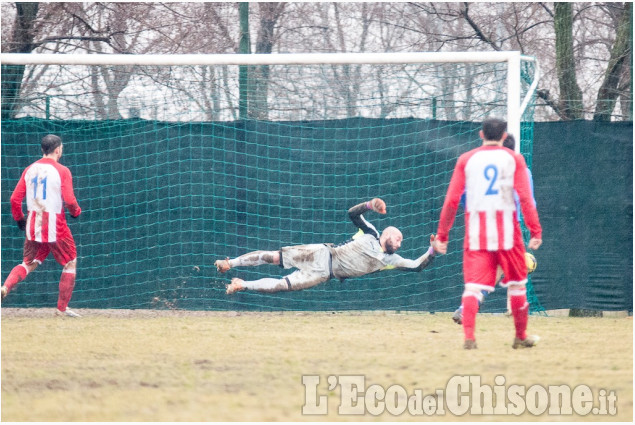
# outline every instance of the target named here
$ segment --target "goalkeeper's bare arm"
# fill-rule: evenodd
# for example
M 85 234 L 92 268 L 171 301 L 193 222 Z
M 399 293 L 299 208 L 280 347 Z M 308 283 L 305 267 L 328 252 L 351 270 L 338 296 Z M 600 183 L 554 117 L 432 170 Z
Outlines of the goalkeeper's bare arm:
M 215 264 L 219 272 L 224 273 L 235 267 L 256 266 L 266 264 L 274 264 L 286 269 L 296 268 L 294 272 L 281 278 L 265 278 L 254 281 L 246 281 L 234 277 L 227 289 L 228 294 L 248 289 L 264 292 L 273 292 L 306 289 L 334 278 L 342 280 L 352 277 L 356 277 L 384 270 L 397 270 L 420 271 L 429 265 L 434 257 L 432 246 L 420 257 L 414 260 L 403 258 L 396 254 L 403 240 L 402 233 L 395 227 L 389 226 L 380 234 L 371 223 L 364 218 L 363 214 L 368 211 L 386 214 L 386 203 L 378 197 L 360 204 L 349 209 L 348 213 L 351 220 L 359 230 L 353 238 L 339 245 L 325 244 L 314 244 L 284 247 L 277 251 L 255 251 L 233 259 L 217 260 Z M 434 239 L 431 235 L 431 246 Z

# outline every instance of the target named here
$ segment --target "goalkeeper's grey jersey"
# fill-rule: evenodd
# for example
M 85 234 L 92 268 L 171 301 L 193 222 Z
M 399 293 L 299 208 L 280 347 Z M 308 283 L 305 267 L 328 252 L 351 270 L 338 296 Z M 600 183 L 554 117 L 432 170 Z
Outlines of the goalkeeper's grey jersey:
M 358 233 L 352 240 L 339 246 L 331 247 L 333 274 L 336 278 L 341 278 L 356 277 L 386 269 L 394 268 L 402 266 L 406 268 L 411 260 L 407 260 L 396 254 L 388 254 L 383 251 L 378 239 L 375 235 L 368 233 Z
M 341 279 L 360 276 L 378 271 L 396 268 L 402 270 L 419 271 L 426 267 L 432 260 L 434 256 L 433 252 L 430 248 L 424 255 L 415 260 L 406 259 L 396 254 L 387 254 L 383 249 L 379 241 L 380 235 L 373 225 L 364 219 L 362 213 L 369 210 L 366 204 L 362 203 L 349 209 L 349 216 L 354 224 L 359 228 L 359 232 L 349 242 L 336 246 L 330 246 L 332 262 L 332 276 Z

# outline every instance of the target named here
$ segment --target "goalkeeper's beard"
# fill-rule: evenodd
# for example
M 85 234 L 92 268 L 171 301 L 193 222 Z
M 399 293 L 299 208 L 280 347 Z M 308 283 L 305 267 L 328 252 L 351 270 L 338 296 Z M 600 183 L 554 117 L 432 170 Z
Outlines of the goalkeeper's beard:
M 391 242 L 387 240 L 385 243 L 385 252 L 388 254 L 394 254 L 397 250 L 397 249 Z

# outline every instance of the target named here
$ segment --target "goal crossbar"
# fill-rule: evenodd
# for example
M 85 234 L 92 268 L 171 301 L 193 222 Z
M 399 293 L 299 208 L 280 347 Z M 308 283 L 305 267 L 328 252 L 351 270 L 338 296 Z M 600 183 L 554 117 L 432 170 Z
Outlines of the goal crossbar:
M 0 63 L 10 65 L 103 65 L 126 66 L 140 65 L 149 66 L 182 66 L 186 65 L 203 66 L 226 65 L 307 65 L 332 64 L 397 64 L 420 63 L 453 63 L 457 62 L 474 63 L 508 63 L 507 80 L 508 102 L 507 114 L 508 132 L 516 137 L 520 136 L 520 121 L 536 90 L 540 74 L 538 63 L 534 57 L 523 55 L 518 51 L 498 51 L 496 52 L 402 52 L 380 53 L 294 53 L 272 54 L 188 54 L 166 55 L 151 54 L 146 55 L 110 54 L 24 54 L 8 53 L 0 54 Z M 520 91 L 521 81 L 521 61 L 534 62 L 535 70 L 529 89 L 522 100 Z
M 144 55 L 110 54 L 28 54 L 5 53 L 0 54 L 0 63 L 20 65 L 37 64 L 66 65 L 151 65 L 169 66 L 186 65 L 300 65 L 323 64 L 389 64 L 412 63 L 450 63 L 454 62 L 487 63 L 505 62 L 529 59 L 516 51 L 499 51 L 497 52 L 426 52 L 386 53 L 289 53 L 277 54 L 184 54 L 168 55 L 150 54 Z

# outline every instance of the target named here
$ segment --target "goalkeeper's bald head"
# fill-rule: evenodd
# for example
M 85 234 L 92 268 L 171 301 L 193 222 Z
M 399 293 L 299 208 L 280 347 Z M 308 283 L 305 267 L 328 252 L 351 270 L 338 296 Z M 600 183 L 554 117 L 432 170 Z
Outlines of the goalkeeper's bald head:
M 380 243 L 382 247 L 386 253 L 391 254 L 395 253 L 400 247 L 403 240 L 403 236 L 400 230 L 393 226 L 390 226 L 384 229 L 380 237 Z

